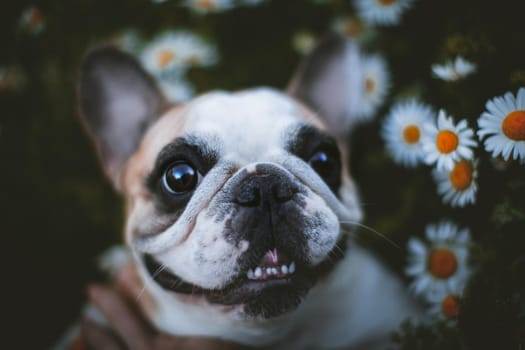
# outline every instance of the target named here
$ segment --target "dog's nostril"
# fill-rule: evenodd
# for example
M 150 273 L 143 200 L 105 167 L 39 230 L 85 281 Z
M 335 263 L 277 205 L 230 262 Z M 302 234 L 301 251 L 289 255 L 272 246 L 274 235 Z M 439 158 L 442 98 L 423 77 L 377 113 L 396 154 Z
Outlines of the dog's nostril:
M 283 203 L 292 199 L 298 190 L 296 186 L 285 176 L 278 174 L 272 174 L 264 173 L 251 176 L 245 179 L 239 185 L 235 192 L 233 201 L 239 205 L 246 207 L 257 207 L 262 205 L 266 206 L 275 203 Z
M 295 191 L 291 188 L 290 187 L 288 183 L 284 183 L 280 184 L 274 184 L 272 187 L 272 193 L 274 198 L 276 202 L 282 203 L 291 200 L 294 195 L 295 195 Z
M 245 186 L 239 192 L 236 197 L 236 203 L 243 206 L 250 207 L 254 207 L 259 205 L 261 201 L 260 189 L 258 187 L 250 186 Z

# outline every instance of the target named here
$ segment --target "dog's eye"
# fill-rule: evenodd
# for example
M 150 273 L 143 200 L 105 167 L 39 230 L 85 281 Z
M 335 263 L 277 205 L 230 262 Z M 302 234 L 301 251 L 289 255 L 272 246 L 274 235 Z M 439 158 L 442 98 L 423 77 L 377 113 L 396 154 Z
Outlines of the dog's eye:
M 309 165 L 323 178 L 327 178 L 333 175 L 336 170 L 336 160 L 327 152 L 320 150 L 312 155 L 308 161 Z
M 185 161 L 177 161 L 169 166 L 164 173 L 162 180 L 162 186 L 164 190 L 171 194 L 180 195 L 194 190 L 199 181 L 200 175 L 194 166 Z

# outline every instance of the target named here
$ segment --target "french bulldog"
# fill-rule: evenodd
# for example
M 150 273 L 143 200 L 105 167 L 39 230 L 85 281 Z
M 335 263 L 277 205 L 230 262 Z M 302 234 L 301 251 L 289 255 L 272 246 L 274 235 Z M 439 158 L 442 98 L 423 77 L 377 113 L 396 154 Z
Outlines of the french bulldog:
M 355 229 L 362 217 L 357 188 L 349 175 L 348 136 L 352 124 L 352 109 L 360 97 L 355 75 L 359 68 L 359 49 L 338 36 L 329 36 L 305 59 L 285 93 L 266 87 L 231 93 L 219 91 L 207 93 L 181 105 L 172 106 L 166 101 L 153 78 L 128 54 L 111 47 L 98 47 L 88 53 L 81 68 L 78 86 L 78 97 L 81 120 L 92 140 L 105 173 L 126 203 L 124 238 L 144 284 L 144 293 L 150 302 L 145 307 L 148 319 L 161 331 L 176 335 L 215 337 L 251 346 L 265 346 L 274 349 L 382 349 L 388 344 L 389 335 L 405 318 L 418 315 L 418 308 L 399 279 L 355 241 Z

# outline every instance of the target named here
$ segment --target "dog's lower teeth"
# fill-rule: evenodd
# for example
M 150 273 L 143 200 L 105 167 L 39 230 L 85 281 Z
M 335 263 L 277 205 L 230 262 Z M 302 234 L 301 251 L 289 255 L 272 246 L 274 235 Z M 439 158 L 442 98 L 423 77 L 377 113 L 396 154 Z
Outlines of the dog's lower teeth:
M 293 274 L 295 271 L 295 262 L 292 262 L 289 266 L 283 265 L 280 267 L 261 267 L 259 266 L 254 269 L 249 269 L 246 274 L 248 279 L 253 280 L 263 280 L 271 276 L 279 276 L 281 277 L 287 275 Z
M 257 278 L 262 276 L 262 271 L 260 267 L 257 267 L 254 272 L 254 276 Z
M 288 268 L 289 273 L 294 273 L 295 271 L 295 264 L 293 261 Z

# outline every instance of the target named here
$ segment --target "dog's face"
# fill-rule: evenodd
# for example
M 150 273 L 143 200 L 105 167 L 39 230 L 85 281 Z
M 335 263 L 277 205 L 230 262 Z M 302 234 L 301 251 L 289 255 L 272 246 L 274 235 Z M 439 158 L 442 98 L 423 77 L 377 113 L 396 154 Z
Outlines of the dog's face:
M 313 56 L 294 83 L 291 92 L 295 97 L 304 97 L 318 108 L 331 112 L 331 119 L 313 112 L 289 95 L 268 89 L 250 90 L 233 94 L 216 92 L 204 95 L 184 105 L 169 108 L 151 78 L 128 56 L 113 49 L 106 48 L 93 51 L 87 58 L 82 71 L 79 90 L 81 112 L 85 125 L 93 137 L 106 172 L 126 199 L 127 213 L 125 236 L 148 286 L 190 304 L 227 310 L 252 318 L 270 318 L 294 310 L 314 285 L 321 283 L 345 253 L 348 231 L 341 228 L 342 223 L 357 222 L 361 217 L 356 192 L 348 175 L 346 147 L 333 138 L 345 135 L 347 126 L 338 123 L 345 110 L 345 102 L 334 101 L 320 102 L 319 97 L 328 93 L 313 94 L 312 78 L 305 75 L 319 60 Z M 325 82 L 338 76 L 341 59 L 346 64 L 352 61 L 353 48 L 334 39 L 317 52 L 330 52 L 327 69 L 315 68 L 316 81 Z M 334 113 L 337 102 L 342 107 Z

